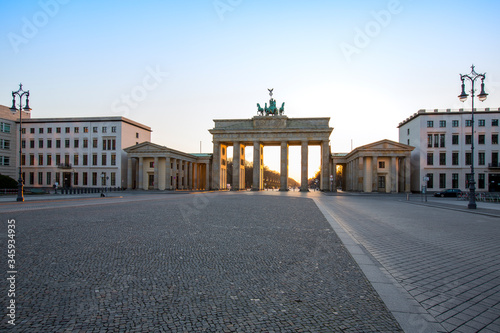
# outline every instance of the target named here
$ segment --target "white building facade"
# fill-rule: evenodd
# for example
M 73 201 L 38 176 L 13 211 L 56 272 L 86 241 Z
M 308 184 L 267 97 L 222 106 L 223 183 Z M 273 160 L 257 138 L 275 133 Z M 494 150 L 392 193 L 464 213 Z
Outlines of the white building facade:
M 23 120 L 22 148 L 23 152 L 21 162 L 25 187 L 51 188 L 57 183 L 59 187 L 70 188 L 97 188 L 104 187 L 127 188 L 127 153 L 122 149 L 142 142 L 151 141 L 151 128 L 123 117 L 86 117 L 82 118 L 34 118 Z
M 438 191 L 449 188 L 455 188 L 464 191 L 468 189 L 468 181 L 471 176 L 471 161 L 474 161 L 476 188 L 478 192 L 495 191 L 500 191 L 499 139 L 500 129 L 499 123 L 500 115 L 500 109 L 474 109 L 474 136 L 472 136 L 472 111 L 463 109 L 455 110 L 420 110 L 399 124 L 399 142 L 408 145 L 415 147 L 411 155 L 411 192 L 420 192 L 425 184 L 428 191 Z M 471 147 L 472 139 L 474 143 L 474 156 L 472 156 Z

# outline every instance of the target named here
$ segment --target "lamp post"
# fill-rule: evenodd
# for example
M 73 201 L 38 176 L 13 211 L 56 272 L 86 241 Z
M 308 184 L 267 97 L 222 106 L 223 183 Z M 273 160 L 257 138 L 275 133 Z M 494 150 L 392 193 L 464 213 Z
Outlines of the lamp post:
M 476 209 L 475 190 L 474 158 L 474 108 L 475 86 L 475 82 L 477 79 L 481 79 L 481 91 L 479 95 L 476 95 L 481 102 L 487 99 L 488 94 L 484 90 L 484 85 L 485 73 L 481 74 L 475 72 L 474 65 L 471 65 L 471 73 L 463 75 L 461 73 L 460 76 L 462 83 L 462 89 L 461 93 L 458 97 L 461 102 L 465 102 L 469 95 L 465 91 L 465 79 L 468 79 L 471 83 L 471 98 L 472 102 L 471 123 L 471 178 L 469 182 L 469 186 L 470 192 L 468 208 L 471 209 Z
M 18 192 L 17 201 L 24 202 L 23 191 L 22 166 L 22 113 L 24 112 L 28 113 L 32 110 L 29 106 L 29 91 L 24 91 L 22 88 L 22 84 L 19 84 L 19 88 L 18 91 L 12 92 L 13 101 L 12 102 L 12 106 L 10 109 L 14 114 L 19 110 L 19 120 L 20 124 L 19 131 L 19 169 L 18 188 Z M 23 96 L 26 96 L 26 101 L 24 109 L 22 106 L 22 100 Z M 16 104 L 16 94 L 19 98 L 19 109 L 17 109 Z

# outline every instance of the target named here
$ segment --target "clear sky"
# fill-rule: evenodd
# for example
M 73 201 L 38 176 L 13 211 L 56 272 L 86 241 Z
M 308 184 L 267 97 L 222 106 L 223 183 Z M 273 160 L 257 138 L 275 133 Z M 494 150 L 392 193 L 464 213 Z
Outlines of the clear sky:
M 398 141 L 397 124 L 420 109 L 470 107 L 470 98 L 464 105 L 456 99 L 460 91 L 459 74 L 469 74 L 471 64 L 476 65 L 476 71 L 487 73 L 486 90 L 491 96 L 477 107 L 500 108 L 500 2 L 495 0 L 473 1 L 400 0 L 382 1 L 326 1 L 216 0 L 162 1 L 27 0 L 23 1 L 2 1 L 0 5 L 0 104 L 11 106 L 11 93 L 21 81 L 29 91 L 33 117 L 97 116 L 121 115 L 153 127 L 152 142 L 188 152 L 199 152 L 201 140 L 203 152 L 212 152 L 211 136 L 208 131 L 213 125 L 213 119 L 250 118 L 256 114 L 256 103 L 264 104 L 269 98 L 267 88 L 274 88 L 274 97 L 279 104 L 286 102 L 285 114 L 291 117 L 330 117 L 332 152 L 349 152 L 354 147 L 383 139 Z M 291 149 L 290 174 L 299 181 L 300 158 L 296 149 Z M 270 148 L 265 152 L 264 163 L 278 169 L 276 153 Z M 319 169 L 319 149 L 311 148 L 310 172 Z M 253 157 L 249 149 L 246 157 Z

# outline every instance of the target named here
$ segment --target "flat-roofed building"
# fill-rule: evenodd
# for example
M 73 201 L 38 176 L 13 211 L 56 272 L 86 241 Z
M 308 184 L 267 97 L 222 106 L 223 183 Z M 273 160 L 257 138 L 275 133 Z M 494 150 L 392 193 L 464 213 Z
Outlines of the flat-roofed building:
M 16 123 L 19 118 L 19 112 L 13 114 L 7 106 L 0 105 L 0 174 L 10 177 L 18 181 L 18 172 L 16 165 L 19 153 L 16 140 L 19 134 L 17 130 Z M 30 113 L 23 113 L 23 121 L 30 118 Z
M 21 162 L 23 171 L 24 182 L 26 187 L 52 187 L 56 182 L 61 187 L 87 187 L 91 188 L 106 187 L 127 188 L 127 155 L 123 148 L 143 142 L 151 142 L 151 128 L 124 117 L 78 117 L 74 118 L 39 118 L 23 119 L 22 149 L 23 153 Z
M 426 184 L 428 191 L 438 191 L 448 188 L 455 188 L 464 191 L 468 189 L 468 181 L 471 177 L 470 162 L 474 161 L 476 187 L 477 191 L 500 191 L 499 137 L 500 131 L 499 123 L 500 115 L 500 109 L 474 109 L 474 137 L 472 133 L 472 111 L 463 109 L 455 110 L 448 109 L 444 110 L 420 110 L 399 124 L 399 142 L 415 147 L 411 156 L 411 191 L 416 192 L 422 191 L 422 186 Z M 474 155 L 472 158 L 471 147 L 472 138 L 474 143 Z

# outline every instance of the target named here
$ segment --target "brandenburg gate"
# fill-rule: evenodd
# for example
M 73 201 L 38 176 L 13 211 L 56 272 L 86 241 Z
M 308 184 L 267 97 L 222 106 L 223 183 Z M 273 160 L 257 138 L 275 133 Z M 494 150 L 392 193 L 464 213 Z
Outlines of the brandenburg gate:
M 288 173 L 289 145 L 301 146 L 301 191 L 308 191 L 308 145 L 317 145 L 321 146 L 321 179 L 320 186 L 321 190 L 329 190 L 330 160 L 330 153 L 329 138 L 333 128 L 329 127 L 329 118 L 289 118 L 283 115 L 284 111 L 284 102 L 281 108 L 276 108 L 276 102 L 272 97 L 272 88 L 270 94 L 270 107 L 261 108 L 257 103 L 259 114 L 251 119 L 240 119 L 214 120 L 215 124 L 214 128 L 209 131 L 213 136 L 212 189 L 217 190 L 227 189 L 227 148 L 233 146 L 232 190 L 245 190 L 245 146 L 253 146 L 253 181 L 252 190 L 263 190 L 263 160 L 264 146 L 281 146 L 280 181 L 280 191 L 288 191 Z

